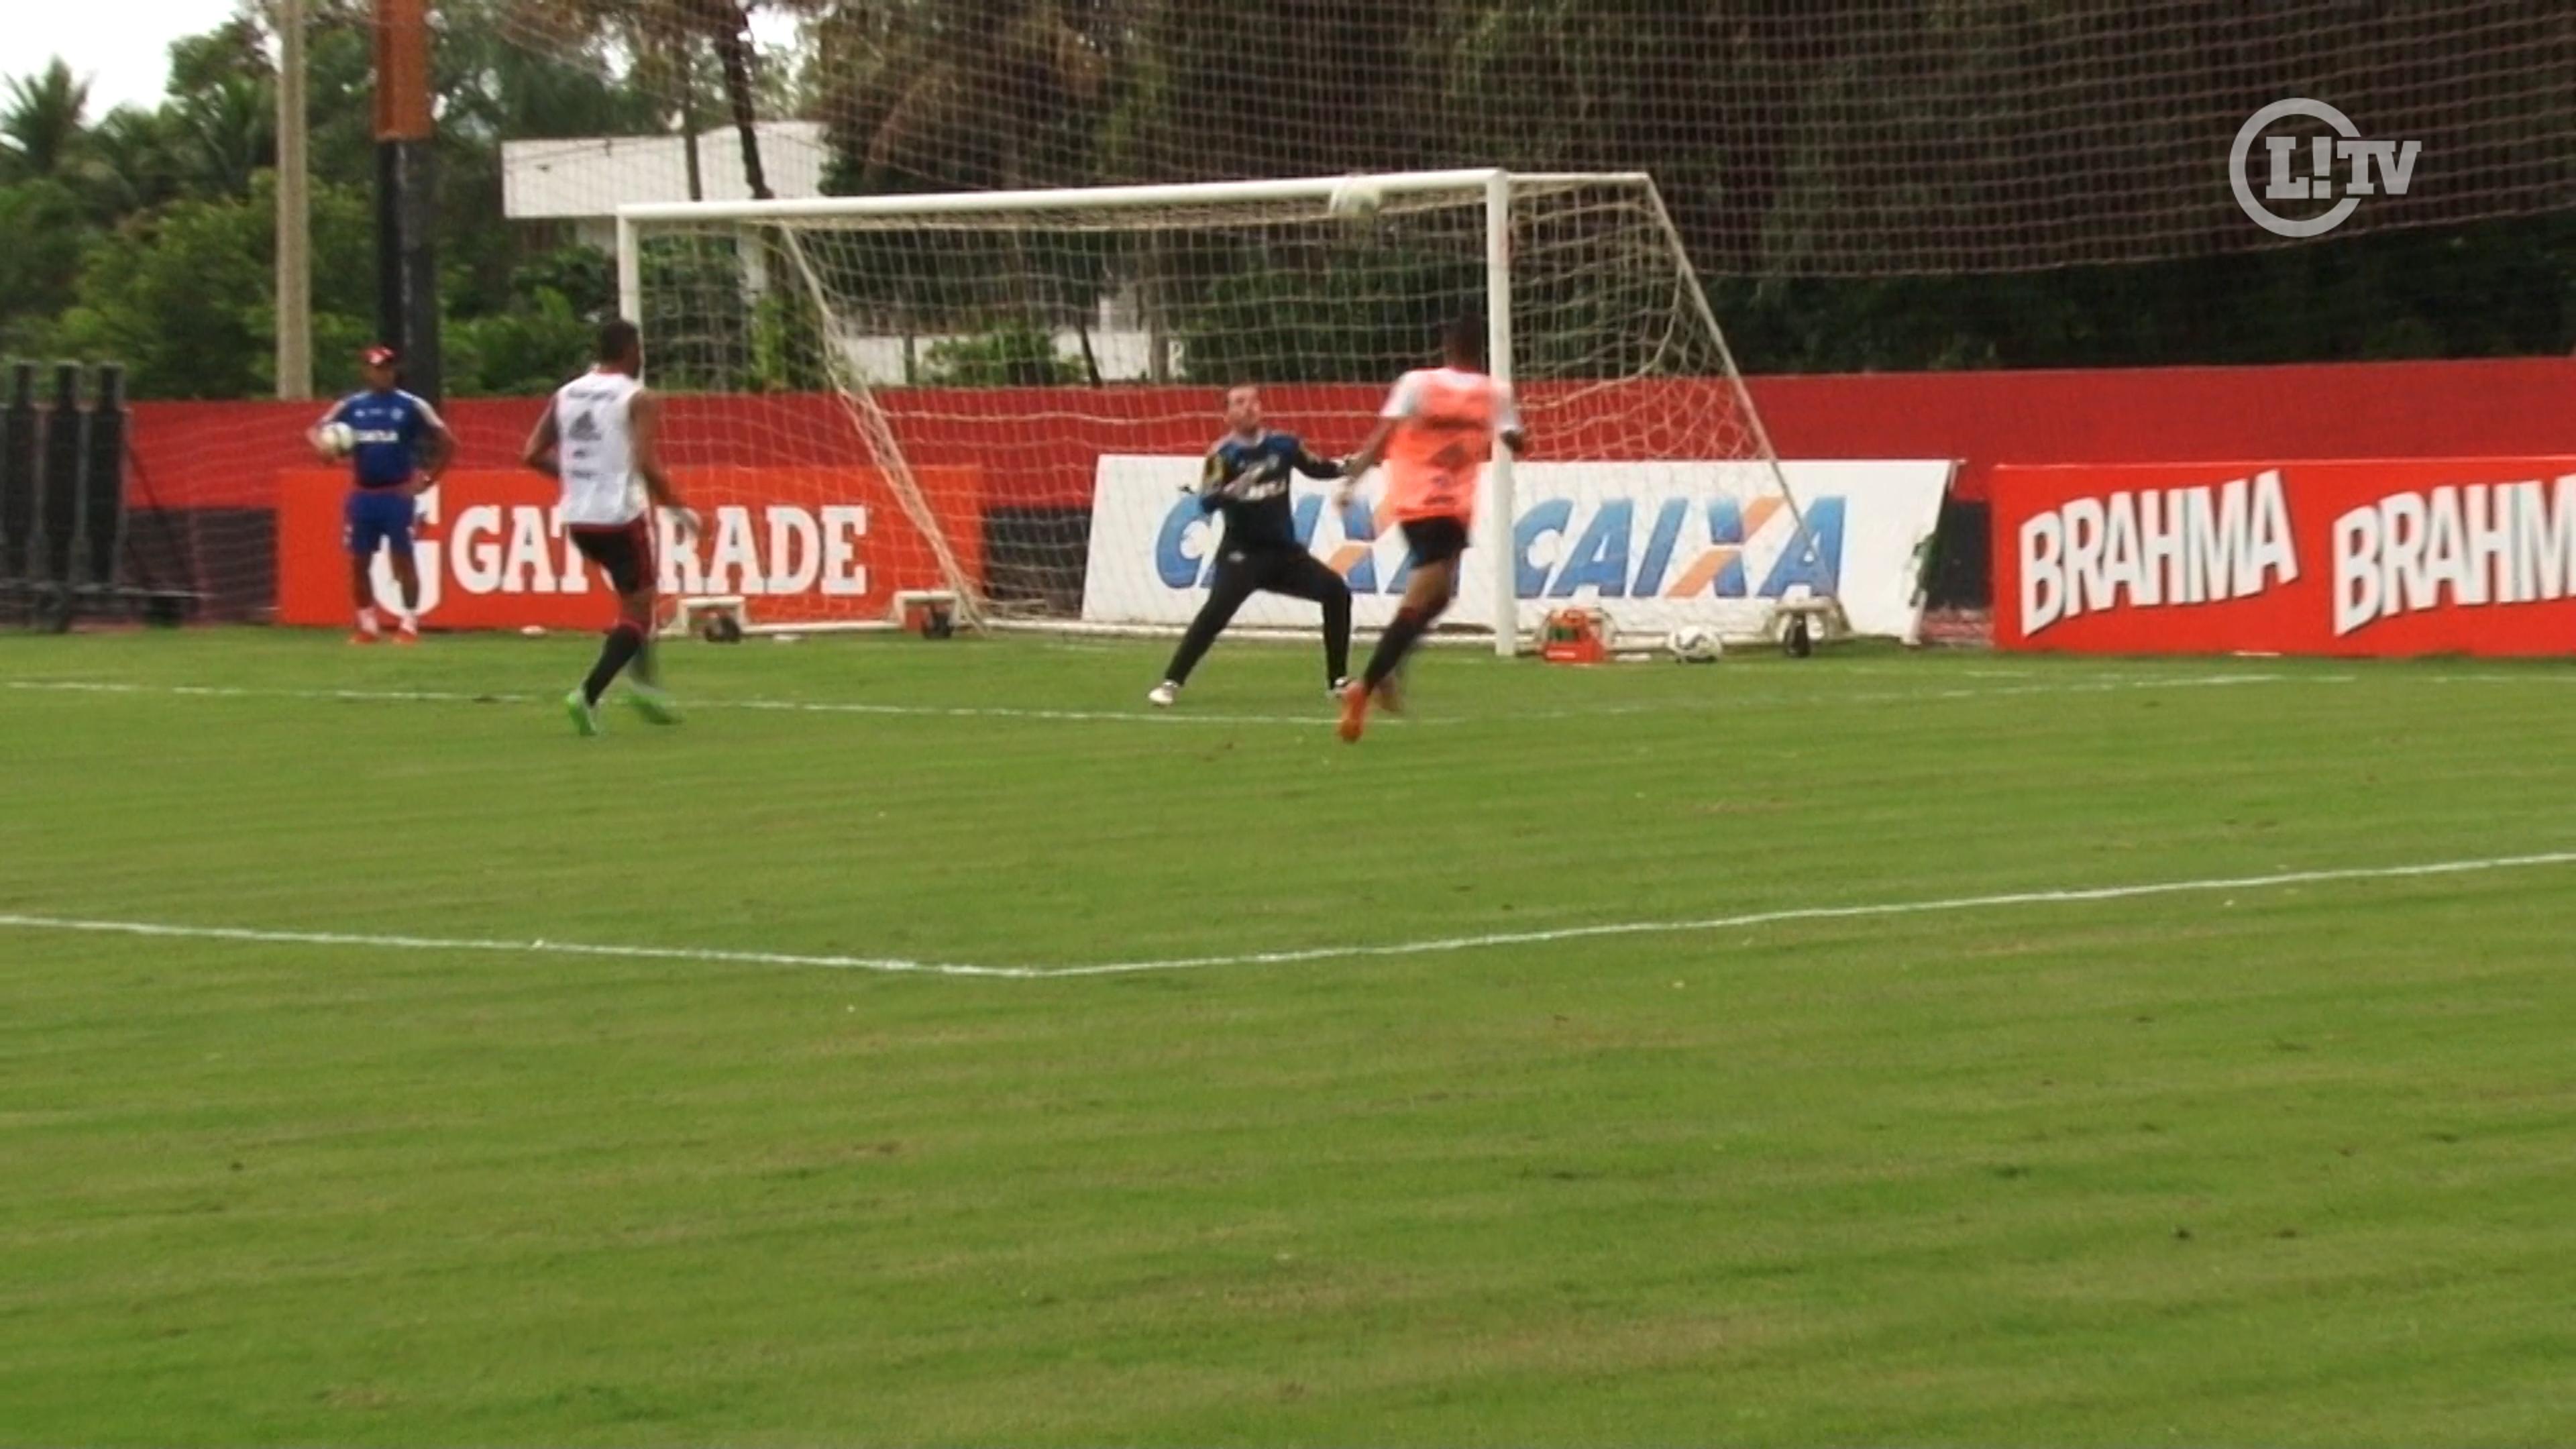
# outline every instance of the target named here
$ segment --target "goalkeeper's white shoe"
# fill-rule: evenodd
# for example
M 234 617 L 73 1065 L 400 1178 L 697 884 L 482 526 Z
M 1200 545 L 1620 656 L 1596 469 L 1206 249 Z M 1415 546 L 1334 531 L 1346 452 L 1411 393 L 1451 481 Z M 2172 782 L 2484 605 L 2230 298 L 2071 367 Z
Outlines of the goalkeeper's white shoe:
M 1167 679 L 1150 691 L 1147 697 L 1149 703 L 1158 708 L 1168 708 L 1175 704 L 1180 685 Z

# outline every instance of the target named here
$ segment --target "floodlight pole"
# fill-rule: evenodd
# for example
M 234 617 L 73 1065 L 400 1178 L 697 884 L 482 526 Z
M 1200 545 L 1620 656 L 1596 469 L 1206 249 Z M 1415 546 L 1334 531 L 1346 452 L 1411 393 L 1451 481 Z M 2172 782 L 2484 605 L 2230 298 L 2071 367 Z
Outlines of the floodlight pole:
M 275 378 L 277 397 L 286 400 L 308 400 L 313 395 L 308 134 L 309 120 L 306 57 L 306 0 L 279 0 L 280 59 L 277 101 L 278 155 L 276 191 Z
M 376 0 L 376 80 L 378 307 L 379 339 L 400 349 L 406 388 L 435 401 L 443 395 L 435 237 L 436 214 L 434 128 L 427 0 Z

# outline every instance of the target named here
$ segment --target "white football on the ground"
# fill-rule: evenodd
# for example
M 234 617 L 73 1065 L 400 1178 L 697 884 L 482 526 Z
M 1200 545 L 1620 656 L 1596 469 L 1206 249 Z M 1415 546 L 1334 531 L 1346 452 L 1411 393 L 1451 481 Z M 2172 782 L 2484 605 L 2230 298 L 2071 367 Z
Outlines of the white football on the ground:
M 1666 649 L 1678 661 L 1695 663 L 1714 662 L 1723 655 L 1722 641 L 1715 631 L 1700 625 L 1683 625 L 1672 630 L 1666 638 Z

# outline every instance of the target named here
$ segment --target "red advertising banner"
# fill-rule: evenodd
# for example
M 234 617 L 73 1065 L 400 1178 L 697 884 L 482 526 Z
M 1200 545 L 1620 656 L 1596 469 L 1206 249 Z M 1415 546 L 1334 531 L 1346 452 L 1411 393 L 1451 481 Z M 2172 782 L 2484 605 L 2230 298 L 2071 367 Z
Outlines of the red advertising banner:
M 699 467 L 685 479 L 705 532 L 685 546 L 666 522 L 660 535 L 660 587 L 669 596 L 742 596 L 754 622 L 854 622 L 886 619 L 896 590 L 944 586 L 936 558 L 879 474 L 870 469 Z M 579 555 L 557 521 L 558 485 L 526 471 L 458 469 L 422 497 L 416 547 L 425 627 L 455 629 L 602 627 L 615 615 L 606 581 Z M 285 624 L 334 625 L 347 621 L 353 604 L 342 522 L 348 483 L 339 470 L 302 470 L 281 478 L 278 520 L 278 620 Z M 981 576 L 980 475 L 972 468 L 924 468 L 917 476 L 962 567 L 972 578 Z M 380 597 L 395 598 L 389 570 L 380 558 L 375 570 Z
M 2548 455 L 2576 449 L 2576 419 L 2563 404 L 2576 388 L 2576 358 L 2521 358 L 2415 362 L 1754 377 L 1746 384 L 1782 457 L 1961 459 L 1953 497 L 1984 500 L 1991 468 L 2022 462 L 2127 463 L 2182 459 Z M 1221 427 L 1219 388 L 1126 386 L 1087 390 L 1079 417 L 1056 390 L 905 388 L 880 394 L 914 465 L 980 467 L 987 499 L 997 507 L 1089 507 L 1096 458 L 1105 453 L 1198 453 Z M 134 404 L 134 508 L 272 507 L 281 472 L 311 465 L 303 435 L 322 403 L 148 401 Z M 668 459 L 684 480 L 700 465 L 836 465 L 859 446 L 840 400 L 830 394 L 669 395 Z M 1656 442 L 1632 426 L 1638 409 L 1669 383 L 1584 384 L 1555 398 L 1543 382 L 1524 389 L 1544 456 L 1650 462 Z M 1275 423 L 1329 452 L 1353 447 L 1384 396 L 1384 386 L 1282 385 L 1264 390 Z M 544 398 L 463 399 L 441 403 L 469 467 L 511 468 Z
M 2132 654 L 2249 653 L 2356 657 L 2425 655 L 2536 656 L 2576 653 L 2576 456 L 1996 468 L 1993 479 L 1996 643 L 2007 649 Z

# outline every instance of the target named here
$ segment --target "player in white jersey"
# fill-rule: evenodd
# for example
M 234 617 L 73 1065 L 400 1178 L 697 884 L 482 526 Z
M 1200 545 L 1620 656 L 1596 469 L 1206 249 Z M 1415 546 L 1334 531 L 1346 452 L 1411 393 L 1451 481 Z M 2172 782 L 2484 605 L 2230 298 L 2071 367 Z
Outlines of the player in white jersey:
M 619 674 L 632 663 L 631 696 L 639 712 L 652 723 L 676 724 L 679 715 L 659 683 L 651 643 L 657 624 L 657 580 L 652 509 L 674 510 L 682 538 L 694 536 L 698 521 L 680 500 L 658 457 L 660 402 L 640 381 L 640 332 L 622 317 L 600 327 L 593 370 L 559 388 L 529 439 L 522 457 L 529 467 L 561 481 L 563 521 L 578 550 L 604 573 L 618 596 L 620 613 L 590 674 L 564 701 L 575 727 L 585 737 L 600 732 L 596 705 Z

